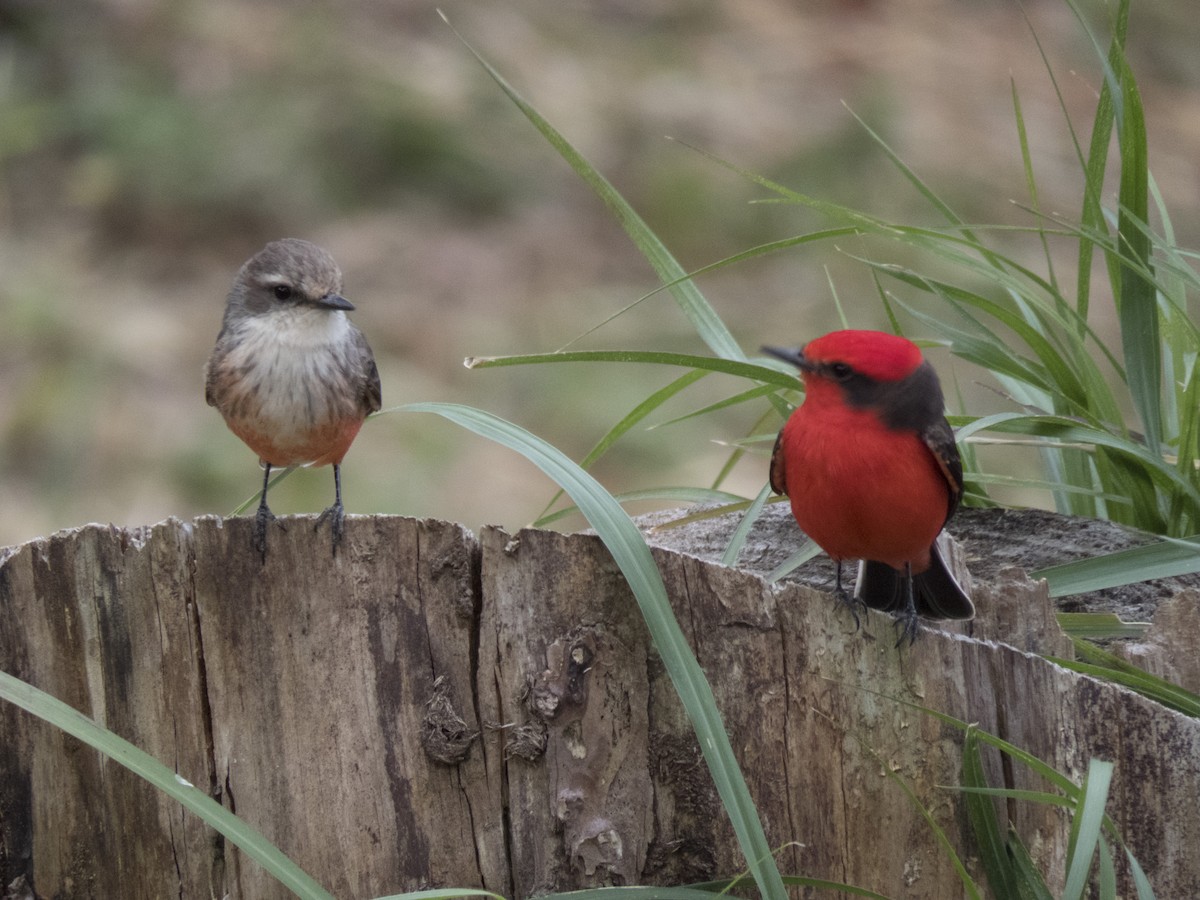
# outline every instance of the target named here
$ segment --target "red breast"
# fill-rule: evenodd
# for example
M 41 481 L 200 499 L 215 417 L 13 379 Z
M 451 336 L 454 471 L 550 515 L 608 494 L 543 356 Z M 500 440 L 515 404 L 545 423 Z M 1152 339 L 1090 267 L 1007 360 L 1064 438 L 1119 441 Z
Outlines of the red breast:
M 786 460 L 787 493 L 800 528 L 834 559 L 873 559 L 901 569 L 909 562 L 915 575 L 928 568 L 930 547 L 945 522 L 949 491 L 946 480 L 928 447 L 916 432 L 888 429 L 871 410 L 849 408 L 840 402 L 823 404 L 820 396 L 825 386 L 812 383 L 804 403 L 793 414 L 783 430 L 782 451 Z

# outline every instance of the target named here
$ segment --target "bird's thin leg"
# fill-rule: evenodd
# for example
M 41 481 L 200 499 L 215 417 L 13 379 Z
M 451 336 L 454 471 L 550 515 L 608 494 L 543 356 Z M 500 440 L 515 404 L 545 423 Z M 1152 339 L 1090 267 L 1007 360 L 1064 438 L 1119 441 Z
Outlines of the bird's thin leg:
M 340 464 L 334 463 L 333 467 L 335 484 L 335 501 L 333 505 L 324 510 L 318 518 L 314 526 L 315 531 L 328 518 L 330 522 L 332 538 L 332 550 L 335 557 L 343 534 L 345 516 L 341 493 L 340 472 Z
M 858 612 L 860 605 L 865 615 L 867 607 L 862 599 L 847 592 L 842 584 L 842 560 L 835 560 L 836 578 L 835 597 L 839 604 L 848 608 L 854 620 L 856 633 L 861 627 L 861 622 Z
M 916 609 L 911 564 L 906 563 L 903 581 L 905 602 L 904 607 L 896 619 L 896 624 L 900 633 L 895 646 L 899 648 L 907 639 L 910 646 L 914 645 L 919 629 L 919 619 Z
M 264 478 L 260 498 L 260 503 L 255 516 L 255 523 L 253 545 L 259 552 L 263 563 L 265 563 L 267 548 L 267 528 L 271 522 L 277 522 L 280 528 L 287 529 L 283 523 L 277 521 L 276 517 L 269 508 L 267 502 L 267 493 L 272 465 L 264 462 Z

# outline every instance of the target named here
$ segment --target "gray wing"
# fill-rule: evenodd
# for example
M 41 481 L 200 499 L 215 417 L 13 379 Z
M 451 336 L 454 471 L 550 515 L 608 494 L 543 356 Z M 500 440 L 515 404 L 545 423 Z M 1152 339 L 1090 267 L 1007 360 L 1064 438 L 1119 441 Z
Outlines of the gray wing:
M 373 354 L 365 336 L 361 331 L 355 329 L 355 340 L 362 369 L 362 379 L 359 400 L 360 408 L 365 415 L 379 411 L 382 405 L 381 381 Z

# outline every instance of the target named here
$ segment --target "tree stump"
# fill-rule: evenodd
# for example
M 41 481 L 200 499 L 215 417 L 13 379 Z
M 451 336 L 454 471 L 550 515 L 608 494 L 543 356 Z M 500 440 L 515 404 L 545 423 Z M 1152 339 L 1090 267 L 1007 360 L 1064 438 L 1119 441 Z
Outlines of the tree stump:
M 480 887 L 513 897 L 606 884 L 681 884 L 737 874 L 746 868 L 686 718 L 620 573 L 595 536 L 484 528 L 478 538 L 455 523 L 382 516 L 351 517 L 337 557 L 308 517 L 286 518 L 287 531 L 274 530 L 265 566 L 251 548 L 250 520 L 171 520 L 136 532 L 91 525 L 0 552 L 0 668 L 64 700 L 158 758 L 252 824 L 339 898 L 363 898 L 434 886 Z M 930 829 L 889 773 L 902 778 L 933 815 L 976 878 L 982 878 L 959 794 L 962 735 L 901 700 L 977 723 L 1078 779 L 1094 755 L 1117 764 L 1109 811 L 1161 897 L 1200 896 L 1200 724 L 1124 690 L 1053 666 L 1034 652 L 1068 653 L 1043 586 L 1011 568 L 975 578 L 980 616 L 973 628 L 927 629 L 912 648 L 897 649 L 889 618 L 871 612 L 860 631 L 826 594 L 800 582 L 770 586 L 761 577 L 802 540 L 779 507 L 764 516 L 734 570 L 709 561 L 729 522 L 650 533 L 672 604 L 710 681 L 782 870 L 857 884 L 892 896 L 940 898 L 961 894 L 959 879 Z M 36 897 L 273 898 L 289 894 L 192 816 L 110 760 L 7 703 L 0 708 L 0 891 L 23 880 Z M 1024 803 L 997 803 L 1054 884 L 1062 880 L 1068 821 L 1056 809 Z M 985 758 L 993 786 L 1044 789 L 1024 768 L 993 753 Z M 801 577 L 821 582 L 826 571 L 816 562 Z

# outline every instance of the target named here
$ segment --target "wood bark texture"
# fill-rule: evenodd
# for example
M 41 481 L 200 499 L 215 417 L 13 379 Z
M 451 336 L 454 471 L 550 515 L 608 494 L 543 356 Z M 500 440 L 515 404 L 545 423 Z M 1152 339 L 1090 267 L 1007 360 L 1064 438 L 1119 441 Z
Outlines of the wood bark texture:
M 265 565 L 252 549 L 249 520 L 171 520 L 136 532 L 91 525 L 0 552 L 0 669 L 48 691 L 138 745 L 248 821 L 339 898 L 365 898 L 437 886 L 482 887 L 513 898 L 605 884 L 683 884 L 738 874 L 746 868 L 694 737 L 620 572 L 595 536 L 485 528 L 477 538 L 458 524 L 384 516 L 350 518 L 340 552 L 302 516 L 273 531 Z M 730 736 L 783 871 L 856 884 L 894 897 L 943 898 L 963 893 L 953 864 L 900 782 L 925 806 L 976 879 L 983 879 L 959 794 L 962 733 L 915 708 L 928 707 L 980 725 L 1079 780 L 1092 756 L 1117 764 L 1109 812 L 1161 897 L 1200 896 L 1200 724 L 1126 691 L 1051 665 L 1035 653 L 1069 654 L 1044 588 L 1011 567 L 974 583 L 980 615 L 970 635 L 927 628 L 914 647 L 897 651 L 890 619 L 872 612 L 859 631 L 827 594 L 801 583 L 767 584 L 761 574 L 801 541 L 781 510 L 765 517 L 734 569 L 707 560 L 719 538 L 656 532 L 654 552 L 677 616 L 714 689 Z M 0 704 L 0 897 L 273 898 L 290 895 L 233 846 L 119 765 L 9 704 Z M 1047 805 L 996 802 L 1052 883 L 1061 883 L 1069 822 Z M 985 763 L 992 785 L 1041 790 L 1048 787 L 1017 763 L 988 750 Z M 1191 621 L 1197 596 L 1181 593 L 1163 615 L 1167 622 Z M 1141 653 L 1168 672 L 1149 637 Z

